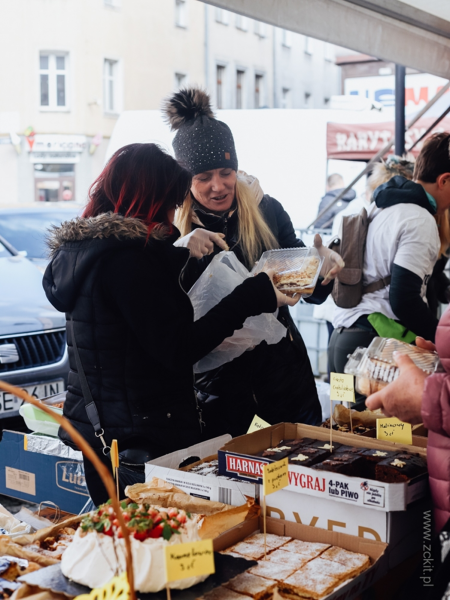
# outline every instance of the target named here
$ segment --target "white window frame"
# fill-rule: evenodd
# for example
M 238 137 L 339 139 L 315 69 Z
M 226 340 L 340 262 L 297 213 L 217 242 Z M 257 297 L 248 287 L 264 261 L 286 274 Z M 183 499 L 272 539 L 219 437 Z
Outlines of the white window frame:
M 111 57 L 104 57 L 103 62 L 103 111 L 105 115 L 116 116 L 122 112 L 123 106 L 122 72 L 122 63 L 120 59 Z M 109 99 L 110 88 L 109 87 L 110 75 L 108 71 L 108 68 L 112 63 L 114 71 L 113 76 L 113 105 L 111 109 Z
M 253 91 L 254 101 L 254 108 L 256 109 L 265 106 L 265 74 L 261 72 L 255 72 L 254 79 L 254 87 Z M 258 79 L 259 81 L 259 86 L 258 90 L 259 98 L 259 105 L 257 104 L 256 97 L 256 92 L 257 94 L 256 88 Z
M 305 54 L 311 56 L 312 56 L 314 52 L 314 47 L 313 49 L 314 42 L 313 38 L 309 37 L 310 36 L 305 36 L 304 43 L 305 41 L 304 50 Z
M 216 7 L 215 10 L 215 21 L 223 25 L 228 25 L 229 23 L 229 11 L 225 9 Z
M 290 30 L 282 29 L 282 45 L 287 48 L 291 48 L 292 46 L 292 33 Z
M 335 61 L 334 49 L 334 45 L 327 42 L 324 42 L 324 57 L 325 61 L 334 63 Z
M 225 102 L 226 96 L 225 91 L 225 87 L 227 72 L 227 68 L 225 64 L 221 63 L 216 63 L 216 70 L 215 74 L 216 78 L 216 87 L 215 85 L 216 93 L 216 105 L 218 109 L 225 109 Z M 221 70 L 222 76 L 220 82 L 220 99 L 219 96 L 219 82 L 218 78 L 219 74 L 219 70 Z
M 258 37 L 263 38 L 267 37 L 267 27 L 266 23 L 256 20 L 254 22 L 254 31 L 257 36 L 258 34 Z
M 174 75 L 174 89 L 178 91 L 180 89 L 188 85 L 188 78 L 187 73 L 186 73 L 182 71 L 176 71 Z
M 249 27 L 249 19 L 246 17 L 242 15 L 238 14 L 236 14 L 236 28 L 240 30 L 245 32 L 248 31 Z
M 247 74 L 245 69 L 237 67 L 236 71 L 235 106 L 236 109 L 244 109 L 246 105 L 246 76 Z M 241 84 L 240 91 L 241 107 L 238 106 L 238 93 L 239 77 L 241 74 Z
M 38 56 L 38 87 L 39 93 L 38 100 L 39 110 L 45 112 L 70 112 L 70 63 L 69 52 L 65 51 L 47 51 L 41 50 Z M 62 107 L 57 105 L 57 75 L 64 75 L 65 79 L 65 103 Z M 41 104 L 41 75 L 48 75 L 48 80 L 49 102 L 48 106 Z M 64 70 L 56 70 L 56 61 L 57 57 L 64 57 L 65 61 Z M 40 62 L 42 56 L 47 56 L 49 62 L 48 69 L 41 69 Z
M 187 0 L 174 0 L 175 4 L 175 26 L 182 28 L 187 28 L 188 24 L 188 15 L 187 13 L 188 9 L 187 4 Z
M 291 101 L 292 93 L 291 89 L 287 87 L 283 87 L 282 90 L 282 99 L 281 103 L 283 109 L 291 108 Z

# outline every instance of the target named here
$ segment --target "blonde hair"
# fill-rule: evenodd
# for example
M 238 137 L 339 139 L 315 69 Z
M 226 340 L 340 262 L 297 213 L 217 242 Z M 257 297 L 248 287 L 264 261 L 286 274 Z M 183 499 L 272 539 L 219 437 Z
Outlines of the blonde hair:
M 238 214 L 238 239 L 237 243 L 242 249 L 248 267 L 252 268 L 264 250 L 279 248 L 279 244 L 266 222 L 259 208 L 258 198 L 254 191 L 246 181 L 238 177 L 236 183 L 236 198 Z M 192 222 L 202 225 L 194 211 L 192 194 L 189 193 L 181 208 L 176 211 L 175 224 L 183 237 L 192 231 Z

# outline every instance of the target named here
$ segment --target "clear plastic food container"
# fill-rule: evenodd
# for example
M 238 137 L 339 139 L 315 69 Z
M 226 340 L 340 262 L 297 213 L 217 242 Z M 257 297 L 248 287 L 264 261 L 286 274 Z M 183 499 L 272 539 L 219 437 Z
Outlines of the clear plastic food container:
M 323 261 L 315 247 L 310 248 L 297 248 L 270 250 L 263 253 L 260 259 L 253 269 L 251 274 L 256 274 L 260 272 L 266 267 L 275 270 L 274 285 L 282 292 L 287 295 L 294 295 L 298 293 L 304 295 L 308 295 L 312 294 L 317 283 Z
M 343 372 L 356 376 L 355 387 L 357 392 L 366 396 L 378 391 L 396 379 L 400 373 L 393 357 L 393 353 L 397 352 L 408 355 L 414 363 L 426 373 L 430 374 L 442 368 L 436 352 L 428 351 L 395 339 L 375 337 L 368 348 L 358 347 L 349 358 Z
M 40 409 L 31 404 L 25 402 L 19 409 L 19 413 L 24 419 L 27 426 L 31 431 L 55 437 L 58 437 L 59 423 L 49 415 Z M 42 403 L 47 405 L 56 413 L 62 415 L 63 413 L 63 408 L 53 406 L 56 404 L 64 403 L 66 392 L 40 400 Z

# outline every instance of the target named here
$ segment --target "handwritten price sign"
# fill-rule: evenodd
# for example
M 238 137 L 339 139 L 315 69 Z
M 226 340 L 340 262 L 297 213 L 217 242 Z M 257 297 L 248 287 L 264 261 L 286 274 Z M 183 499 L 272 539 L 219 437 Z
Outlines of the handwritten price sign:
M 330 400 L 334 401 L 355 402 L 354 383 L 353 375 L 349 374 L 330 373 Z
M 263 486 L 264 496 L 280 490 L 289 485 L 288 470 L 288 459 L 286 458 L 276 462 L 264 465 L 263 470 Z
M 247 433 L 251 433 L 265 428 L 270 427 L 270 424 L 265 421 L 257 416 L 258 415 L 255 415 L 249 428 L 247 432 Z
M 170 545 L 165 547 L 165 559 L 167 583 L 195 576 L 211 574 L 215 572 L 213 545 L 212 540 L 202 540 L 196 542 Z
M 377 439 L 412 445 L 412 427 L 410 424 L 402 422 L 395 417 L 389 418 L 377 419 Z

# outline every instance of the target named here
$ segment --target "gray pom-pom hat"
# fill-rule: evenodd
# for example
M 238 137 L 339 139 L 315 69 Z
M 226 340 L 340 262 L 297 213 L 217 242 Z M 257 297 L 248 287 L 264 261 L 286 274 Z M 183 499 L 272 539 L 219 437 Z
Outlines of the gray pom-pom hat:
M 198 88 L 187 88 L 180 90 L 172 96 L 164 101 L 163 110 L 172 130 L 178 130 L 172 142 L 175 153 L 176 159 L 194 175 L 219 168 L 230 168 L 237 171 L 238 167 L 238 161 L 233 137 L 229 126 L 215 118 L 212 110 L 209 96 L 206 92 Z

